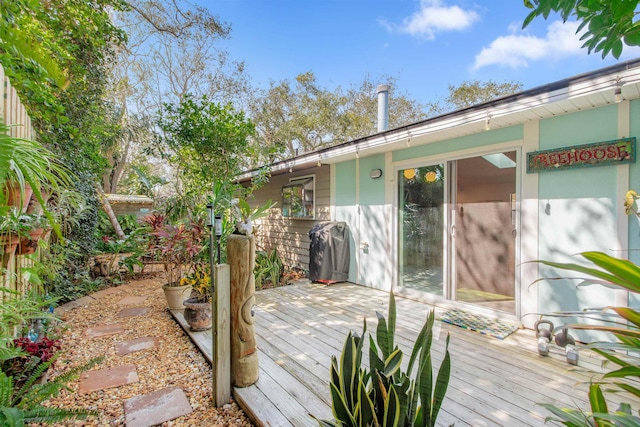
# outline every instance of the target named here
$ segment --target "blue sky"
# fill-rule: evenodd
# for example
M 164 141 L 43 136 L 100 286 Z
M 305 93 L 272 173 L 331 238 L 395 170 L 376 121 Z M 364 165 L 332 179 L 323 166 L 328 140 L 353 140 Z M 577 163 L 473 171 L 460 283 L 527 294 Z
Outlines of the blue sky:
M 521 30 L 522 22 L 528 13 L 521 0 L 468 1 L 461 0 L 199 0 L 201 4 L 232 25 L 231 39 L 222 43 L 233 59 L 245 61 L 252 83 L 267 88 L 270 80 L 292 79 L 299 74 L 312 69 L 321 85 L 329 89 L 359 83 L 368 72 L 373 78 L 385 74 L 398 77 L 397 89 L 424 103 L 444 98 L 448 92 L 448 85 L 457 85 L 468 80 L 518 81 L 527 89 L 617 63 L 612 57 L 602 60 L 599 54 L 588 55 L 575 33 L 577 26 L 575 22 L 562 23 L 558 16 L 534 21 L 526 30 Z M 640 56 L 640 50 L 626 48 L 620 61 Z

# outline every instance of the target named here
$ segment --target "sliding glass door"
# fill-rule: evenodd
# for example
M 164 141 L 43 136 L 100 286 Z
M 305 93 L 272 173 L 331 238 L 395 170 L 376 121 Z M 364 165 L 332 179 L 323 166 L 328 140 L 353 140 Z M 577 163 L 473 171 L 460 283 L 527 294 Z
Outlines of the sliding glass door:
M 450 161 L 445 164 L 428 165 L 403 169 L 398 172 L 398 267 L 398 287 L 416 290 L 444 298 L 515 314 L 516 202 L 516 151 L 510 151 Z
M 399 192 L 400 197 L 398 218 L 400 239 L 399 246 L 399 286 L 415 289 L 440 296 L 444 296 L 444 260 L 445 256 L 444 245 L 445 187 L 444 164 L 439 164 L 401 170 L 398 174 Z

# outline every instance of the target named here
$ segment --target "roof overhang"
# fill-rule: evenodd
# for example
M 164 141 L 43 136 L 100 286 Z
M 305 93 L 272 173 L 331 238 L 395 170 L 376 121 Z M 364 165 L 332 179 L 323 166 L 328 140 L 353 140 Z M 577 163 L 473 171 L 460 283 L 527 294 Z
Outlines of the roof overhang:
M 491 130 L 522 124 L 527 122 L 605 106 L 614 103 L 614 90 L 620 83 L 624 100 L 640 99 L 640 58 L 528 90 L 523 92 L 507 96 L 401 127 L 273 163 L 267 167 L 273 175 L 315 167 L 319 165 L 336 163 L 404 148 L 408 146 L 417 146 L 478 133 L 485 131 L 488 118 Z M 250 180 L 258 171 L 248 171 L 240 177 L 241 181 Z

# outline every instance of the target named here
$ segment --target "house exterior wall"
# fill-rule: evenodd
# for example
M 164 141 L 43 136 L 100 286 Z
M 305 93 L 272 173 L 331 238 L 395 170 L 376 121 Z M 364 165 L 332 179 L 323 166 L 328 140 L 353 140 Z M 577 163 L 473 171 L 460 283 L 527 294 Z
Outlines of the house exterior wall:
M 529 327 L 536 318 L 532 313 L 560 310 L 571 310 L 627 303 L 627 294 L 598 286 L 576 288 L 575 283 L 558 284 L 540 283 L 531 290 L 533 281 L 550 273 L 543 266 L 522 264 L 532 260 L 543 259 L 565 262 L 576 262 L 575 254 L 586 250 L 599 250 L 623 257 L 629 256 L 638 263 L 640 254 L 626 249 L 640 248 L 640 226 L 637 218 L 625 216 L 623 210 L 624 193 L 630 188 L 640 191 L 640 168 L 639 164 L 581 168 L 526 174 L 526 152 L 557 148 L 610 140 L 630 136 L 640 137 L 640 101 L 625 102 L 470 135 L 390 152 L 391 161 L 385 164 L 384 155 L 364 157 L 334 165 L 336 178 L 335 193 L 335 219 L 348 222 L 353 234 L 352 257 L 355 270 L 350 272 L 350 281 L 367 286 L 390 289 L 395 280 L 397 243 L 396 190 L 394 175 L 406 165 L 416 161 L 437 162 L 480 154 L 488 149 L 492 151 L 518 149 L 519 239 L 517 270 L 518 317 Z M 383 169 L 383 178 L 374 180 L 369 177 L 369 171 L 374 168 Z M 640 306 L 640 301 L 630 301 L 635 305 Z
M 349 281 L 355 283 L 359 283 L 359 256 L 360 252 L 356 246 L 361 241 L 360 236 L 358 220 L 358 185 L 359 181 L 357 178 L 358 174 L 357 163 L 360 164 L 354 160 L 340 163 L 332 166 L 335 178 L 331 184 L 331 190 L 334 195 L 335 205 L 335 220 L 347 222 L 350 232 L 350 258 Z
M 270 210 L 268 217 L 262 218 L 255 222 L 258 226 L 257 249 L 277 250 L 287 267 L 300 267 L 307 271 L 309 262 L 309 239 L 308 232 L 318 222 L 331 220 L 330 209 L 330 186 L 329 182 L 330 166 L 326 166 L 316 167 L 302 171 L 273 176 L 265 186 L 253 192 L 249 202 L 252 207 L 263 205 L 269 200 L 277 202 L 276 206 Z M 311 175 L 315 175 L 315 220 L 284 218 L 281 209 L 282 199 L 282 186 L 289 183 L 291 179 Z

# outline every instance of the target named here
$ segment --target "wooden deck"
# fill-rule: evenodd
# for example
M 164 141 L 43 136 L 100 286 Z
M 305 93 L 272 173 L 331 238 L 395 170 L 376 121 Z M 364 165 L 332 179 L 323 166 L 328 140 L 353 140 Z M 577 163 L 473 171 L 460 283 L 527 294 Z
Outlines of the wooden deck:
M 367 318 L 368 332 L 374 332 L 377 322 L 375 310 L 387 315 L 388 293 L 351 284 L 322 285 L 318 284 L 300 284 L 257 292 L 256 331 L 258 338 L 260 378 L 254 386 L 234 390 L 234 398 L 258 426 L 318 426 L 309 413 L 321 418 L 332 418 L 328 385 L 330 356 L 340 354 L 348 330 L 361 332 L 363 319 Z M 535 338 L 532 331 L 520 330 L 503 341 L 436 321 L 436 332 L 432 350 L 435 365 L 439 366 L 442 359 L 446 332 L 451 333 L 450 350 L 452 362 L 451 382 L 438 420 L 440 425 L 471 426 L 544 426 L 544 418 L 550 414 L 535 403 L 552 403 L 557 405 L 587 409 L 587 381 L 597 377 L 598 363 L 581 353 L 580 367 L 573 367 L 567 364 L 560 349 L 554 349 L 550 357 L 544 358 L 537 355 Z M 407 356 L 431 305 L 397 297 L 397 343 Z M 211 359 L 211 333 L 190 334 L 206 356 Z M 176 319 L 184 324 L 180 312 L 175 312 Z M 618 402 L 610 401 L 610 407 L 617 407 Z

